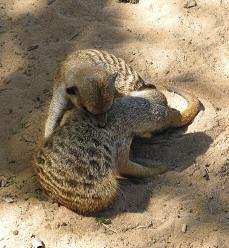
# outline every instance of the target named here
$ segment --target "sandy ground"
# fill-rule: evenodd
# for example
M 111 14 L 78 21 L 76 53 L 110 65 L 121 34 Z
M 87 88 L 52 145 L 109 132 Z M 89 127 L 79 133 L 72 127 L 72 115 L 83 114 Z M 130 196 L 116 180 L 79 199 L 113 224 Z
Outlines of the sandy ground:
M 49 6 L 45 0 L 0 0 L 0 176 L 0 247 L 31 247 L 31 236 L 35 235 L 45 242 L 46 247 L 107 248 L 120 247 L 157 248 L 174 247 L 229 248 L 229 126 L 229 29 L 229 0 L 197 0 L 197 6 L 188 9 L 184 7 L 185 1 L 177 0 L 140 0 L 140 4 L 124 4 L 109 0 L 56 0 Z M 172 81 L 175 85 L 193 92 L 201 100 L 203 107 L 193 123 L 186 129 L 166 132 L 149 140 L 137 139 L 133 145 L 133 156 L 137 159 L 143 158 L 168 164 L 171 170 L 159 178 L 143 180 L 127 180 L 122 183 L 119 197 L 109 208 L 98 216 L 110 218 L 112 224 L 100 225 L 95 217 L 83 217 L 55 203 L 44 195 L 31 166 L 32 153 L 37 144 L 37 138 L 42 135 L 47 108 L 51 96 L 52 78 L 57 64 L 70 52 L 80 48 L 101 48 L 122 57 L 134 67 L 147 81 L 159 86 Z

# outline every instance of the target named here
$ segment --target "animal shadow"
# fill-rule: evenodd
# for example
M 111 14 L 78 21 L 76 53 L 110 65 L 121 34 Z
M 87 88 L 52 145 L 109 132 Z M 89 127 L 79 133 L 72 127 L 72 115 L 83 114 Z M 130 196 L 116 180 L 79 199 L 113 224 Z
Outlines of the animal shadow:
M 152 160 L 152 165 L 161 164 L 165 164 L 168 166 L 168 170 L 172 170 L 181 171 L 190 166 L 198 156 L 205 153 L 212 142 L 211 137 L 204 133 L 200 132 L 185 134 L 180 134 L 184 130 L 179 130 L 171 134 L 170 131 L 157 135 L 151 139 L 135 138 L 134 139 L 131 146 L 131 159 L 137 162 L 141 162 L 142 160 L 146 160 L 149 167 Z M 157 183 L 157 178 L 147 178 L 143 179 L 139 178 L 128 178 L 120 181 L 120 189 L 119 194 L 114 202 L 104 211 L 97 213 L 96 216 L 100 216 L 111 217 L 126 212 L 143 212 L 147 207 L 152 193 L 152 189 Z

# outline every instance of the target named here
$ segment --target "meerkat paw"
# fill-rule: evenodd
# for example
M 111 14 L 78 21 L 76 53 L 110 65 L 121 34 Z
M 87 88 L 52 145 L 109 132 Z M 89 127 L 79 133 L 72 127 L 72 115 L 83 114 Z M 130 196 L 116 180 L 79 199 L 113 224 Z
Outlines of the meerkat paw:
M 69 123 L 69 121 L 72 117 L 72 111 L 68 110 L 64 113 L 64 114 L 62 119 L 61 120 L 59 125 L 60 127 L 64 126 L 68 121 Z

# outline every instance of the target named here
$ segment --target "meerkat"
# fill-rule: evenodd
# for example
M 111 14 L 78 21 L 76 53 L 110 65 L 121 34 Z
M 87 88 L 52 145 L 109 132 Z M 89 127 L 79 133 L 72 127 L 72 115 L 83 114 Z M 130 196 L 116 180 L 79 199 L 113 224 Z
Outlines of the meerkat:
M 185 121 L 186 112 L 182 113 L 174 109 L 172 109 L 163 101 L 164 95 L 156 90 L 148 89 L 141 91 L 132 91 L 130 95 L 115 99 L 110 111 L 108 113 L 107 125 L 103 128 L 98 127 L 98 119 L 91 113 L 80 108 L 72 110 L 57 128 L 41 147 L 35 156 L 33 165 L 38 176 L 39 181 L 47 193 L 51 197 L 64 206 L 80 213 L 86 213 L 98 211 L 104 209 L 113 201 L 119 190 L 117 175 L 142 177 L 155 176 L 166 171 L 166 166 L 154 166 L 150 168 L 129 160 L 130 147 L 133 136 L 137 133 L 151 132 L 164 129 L 175 126 L 182 121 Z M 190 94 L 178 91 L 177 92 L 183 95 L 187 100 L 194 98 Z
M 81 106 L 98 117 L 100 126 L 104 126 L 106 122 L 106 113 L 111 108 L 114 98 L 128 95 L 130 92 L 147 88 L 156 88 L 152 85 L 147 85 L 137 72 L 122 59 L 115 56 L 107 52 L 93 49 L 77 50 L 69 55 L 59 66 L 54 77 L 53 94 L 49 108 L 48 115 L 45 125 L 45 138 L 49 137 L 57 126 L 62 118 L 65 111 L 74 107 L 79 108 Z M 165 97 L 163 101 L 167 101 Z
M 99 122 L 99 126 L 103 127 L 106 123 L 106 113 L 111 108 L 114 98 L 128 95 L 133 91 L 140 91 L 148 88 L 157 90 L 155 86 L 151 84 L 147 84 L 133 68 L 127 64 L 124 60 L 104 51 L 89 49 L 75 51 L 67 57 L 58 68 L 54 78 L 53 96 L 52 97 L 45 126 L 45 138 L 47 139 L 53 132 L 60 122 L 65 111 L 74 107 L 78 108 L 81 107 L 97 116 Z M 187 112 L 190 121 L 185 123 L 177 123 L 177 126 L 182 126 L 188 124 L 195 116 L 198 112 L 198 103 L 193 99 L 189 99 L 191 108 Z M 166 97 L 160 94 L 160 102 L 167 103 Z M 138 134 L 142 136 L 150 137 L 150 134 L 144 135 Z

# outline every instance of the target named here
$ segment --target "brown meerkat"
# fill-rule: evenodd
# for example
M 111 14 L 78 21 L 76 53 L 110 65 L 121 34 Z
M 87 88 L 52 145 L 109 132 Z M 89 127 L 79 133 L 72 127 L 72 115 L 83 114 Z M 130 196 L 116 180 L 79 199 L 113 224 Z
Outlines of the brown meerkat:
M 52 133 L 62 118 L 65 110 L 70 109 L 73 107 L 82 107 L 97 116 L 100 121 L 99 123 L 102 127 L 106 122 L 106 112 L 111 108 L 114 98 L 127 95 L 133 91 L 142 90 L 148 87 L 155 88 L 153 85 L 147 85 L 137 72 L 122 59 L 115 56 L 107 52 L 93 49 L 77 50 L 69 55 L 59 66 L 54 77 L 53 94 L 50 105 L 47 120 L 45 124 L 45 138 L 48 138 Z
M 54 78 L 53 96 L 50 105 L 47 119 L 45 125 L 45 138 L 48 138 L 53 132 L 55 128 L 60 122 L 65 111 L 74 107 L 78 108 L 82 107 L 91 113 L 97 116 L 100 126 L 104 126 L 106 122 L 106 113 L 111 108 L 114 98 L 128 95 L 133 91 L 138 91 L 150 88 L 158 91 L 154 85 L 147 84 L 132 67 L 127 64 L 123 59 L 115 57 L 114 55 L 104 51 L 89 49 L 85 50 L 79 50 L 69 55 L 59 67 Z M 190 108 L 188 112 L 189 119 L 192 120 L 198 112 L 198 105 L 194 98 L 189 100 L 190 104 L 193 108 Z M 158 93 L 162 102 L 167 103 L 166 97 L 162 94 Z M 183 126 L 183 123 L 177 123 L 177 126 Z
M 133 91 L 130 95 L 115 99 L 110 111 L 108 111 L 107 125 L 103 128 L 98 127 L 98 120 L 95 115 L 81 108 L 70 111 L 70 115 L 62 121 L 61 126 L 58 126 L 50 137 L 45 142 L 41 147 L 35 157 L 33 164 L 39 180 L 47 193 L 59 203 L 71 209 L 81 213 L 86 213 L 101 210 L 107 207 L 117 195 L 119 186 L 118 187 L 117 175 L 143 177 L 154 176 L 165 171 L 165 166 L 153 166 L 152 168 L 146 167 L 129 160 L 129 153 L 133 135 L 140 133 L 151 132 L 176 126 L 178 123 L 190 121 L 185 117 L 190 106 L 182 113 L 169 107 L 163 100 L 164 95 L 157 91 L 151 89 L 147 89 L 142 91 Z M 176 91 L 187 99 L 194 99 L 191 94 Z

